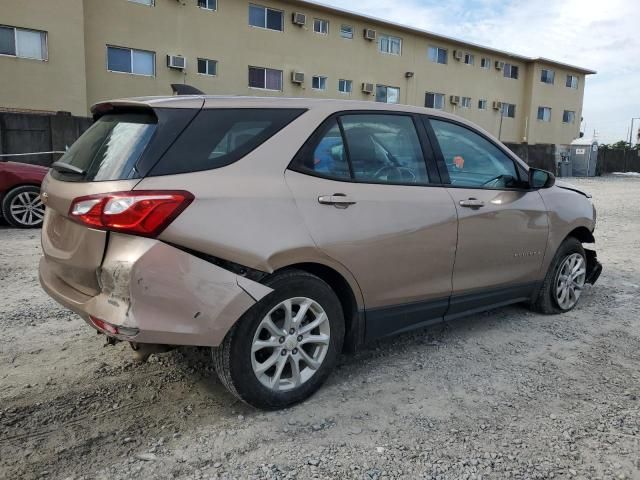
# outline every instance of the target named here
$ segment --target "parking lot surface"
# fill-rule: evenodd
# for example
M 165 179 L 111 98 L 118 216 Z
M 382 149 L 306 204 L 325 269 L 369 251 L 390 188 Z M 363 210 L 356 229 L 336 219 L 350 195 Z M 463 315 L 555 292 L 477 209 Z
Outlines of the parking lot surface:
M 357 354 L 342 357 L 339 367 L 319 393 L 303 404 L 281 412 L 261 413 L 237 402 L 218 381 L 207 350 L 188 348 L 152 356 L 148 364 L 135 363 L 128 345 L 104 346 L 105 340 L 80 319 L 48 298 L 38 286 L 39 232 L 0 228 L 0 479 L 61 478 L 85 479 L 164 478 L 323 478 L 530 479 L 543 478 L 640 479 L 640 178 L 607 178 L 570 180 L 592 193 L 598 210 L 597 251 L 605 270 L 597 286 L 587 289 L 577 309 L 562 316 L 541 316 L 516 305 L 377 343 Z

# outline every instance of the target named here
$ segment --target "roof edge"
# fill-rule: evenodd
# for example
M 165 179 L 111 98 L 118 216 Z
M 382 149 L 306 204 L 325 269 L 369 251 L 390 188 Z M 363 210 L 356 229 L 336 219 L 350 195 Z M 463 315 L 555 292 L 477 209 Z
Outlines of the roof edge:
M 432 32 L 422 29 L 364 14 L 332 6 L 313 0 L 283 0 L 287 3 L 300 5 L 322 10 L 339 15 L 343 15 L 374 23 L 391 27 L 408 32 L 423 35 L 438 40 L 457 43 L 465 46 L 519 60 L 528 63 L 543 62 L 571 69 L 577 72 L 587 75 L 596 74 L 594 70 L 569 64 L 562 62 L 541 57 L 530 57 L 503 50 L 498 49 L 453 37 Z

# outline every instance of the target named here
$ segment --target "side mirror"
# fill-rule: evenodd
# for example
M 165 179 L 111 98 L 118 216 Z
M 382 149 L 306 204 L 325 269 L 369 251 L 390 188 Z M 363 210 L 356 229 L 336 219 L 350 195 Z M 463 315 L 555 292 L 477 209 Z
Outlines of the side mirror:
M 549 188 L 555 185 L 556 178 L 554 174 L 550 172 L 540 169 L 530 168 L 528 174 L 528 182 L 531 189 L 542 189 Z

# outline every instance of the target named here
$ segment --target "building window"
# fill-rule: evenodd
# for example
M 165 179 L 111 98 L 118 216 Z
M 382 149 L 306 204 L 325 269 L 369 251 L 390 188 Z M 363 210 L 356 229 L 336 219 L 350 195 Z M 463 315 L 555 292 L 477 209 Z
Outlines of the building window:
M 150 76 L 155 76 L 155 52 L 132 49 L 119 47 L 107 46 L 107 70 L 114 72 L 128 73 L 137 75 Z
M 323 76 L 313 76 L 312 79 L 312 88 L 315 90 L 322 90 L 322 91 L 326 90 L 327 77 Z
M 473 66 L 474 64 L 474 55 L 472 54 L 466 53 L 464 56 L 464 64 L 470 65 Z
M 552 70 L 542 69 L 541 72 L 541 82 L 543 83 L 550 84 L 554 84 L 555 74 L 556 73 Z
M 47 33 L 43 31 L 29 30 L 4 26 L 0 26 L 0 55 L 5 55 L 28 59 L 47 60 L 48 56 L 47 49 Z
M 519 67 L 508 63 L 505 63 L 503 71 L 504 72 L 504 76 L 505 78 L 518 79 Z
M 218 62 L 214 60 L 198 58 L 198 73 L 203 75 L 216 76 L 217 74 L 217 64 Z
M 249 4 L 249 25 L 252 26 L 277 31 L 284 31 L 284 13 L 281 11 L 257 5 Z
M 567 75 L 566 83 L 566 87 L 574 89 L 578 89 L 578 77 L 573 75 Z
M 445 95 L 440 93 L 435 93 L 427 92 L 426 95 L 425 106 L 428 108 L 443 110 L 445 103 Z
M 502 106 L 502 116 L 505 117 L 511 118 L 515 118 L 516 110 L 516 105 L 514 104 L 504 103 L 503 101 Z
M 148 6 L 154 6 L 155 4 L 155 0 L 129 0 L 130 2 L 135 3 L 136 3 Z
M 213 10 L 213 11 L 217 10 L 217 0 L 198 0 L 198 7 L 203 8 L 201 9 Z
M 258 67 L 249 67 L 249 87 L 253 88 L 276 91 L 282 91 L 283 79 L 283 71 L 273 69 Z
M 443 64 L 447 64 L 448 60 L 447 50 L 442 48 L 436 47 L 429 47 L 428 53 L 428 57 L 431 62 Z
M 341 27 L 340 34 L 342 38 L 349 39 L 353 39 L 353 27 L 350 25 L 342 25 Z
M 571 111 L 565 110 L 563 114 L 563 123 L 571 124 L 575 123 L 575 111 Z
M 326 35 L 329 33 L 329 23 L 327 20 L 321 19 L 314 19 L 314 32 L 319 34 Z
M 378 43 L 379 49 L 380 52 L 395 55 L 401 55 L 402 45 L 402 38 L 386 35 L 380 35 Z
M 348 80 L 340 79 L 338 83 L 338 90 L 340 93 L 347 94 L 351 94 L 352 92 L 352 88 L 353 84 L 352 80 Z
M 486 57 L 482 57 L 480 63 L 480 67 L 483 69 L 487 69 L 487 70 L 491 68 L 491 59 Z
M 376 102 L 392 104 L 398 104 L 400 101 L 400 88 L 382 85 L 377 85 L 376 90 Z
M 551 108 L 549 107 L 538 107 L 537 119 L 541 121 L 548 122 L 552 121 L 551 120 Z
M 461 107 L 464 108 L 471 108 L 471 104 L 472 100 L 470 97 L 461 97 Z
M 478 109 L 482 110 L 486 110 L 487 108 L 487 100 L 485 99 L 480 99 L 478 102 Z

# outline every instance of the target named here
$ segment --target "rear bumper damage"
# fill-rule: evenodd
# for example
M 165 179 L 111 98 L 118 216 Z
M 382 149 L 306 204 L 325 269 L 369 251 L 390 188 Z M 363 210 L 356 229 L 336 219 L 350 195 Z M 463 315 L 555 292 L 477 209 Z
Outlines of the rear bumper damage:
M 242 277 L 157 240 L 112 233 L 104 260 L 97 273 L 101 290 L 97 296 L 88 296 L 64 282 L 49 264 L 46 256 L 41 259 L 39 270 L 40 282 L 45 291 L 61 304 L 77 313 L 91 326 L 119 340 L 143 343 L 174 345 L 219 346 L 229 330 L 244 313 L 272 290 L 261 284 Z

